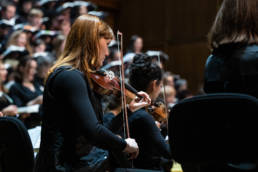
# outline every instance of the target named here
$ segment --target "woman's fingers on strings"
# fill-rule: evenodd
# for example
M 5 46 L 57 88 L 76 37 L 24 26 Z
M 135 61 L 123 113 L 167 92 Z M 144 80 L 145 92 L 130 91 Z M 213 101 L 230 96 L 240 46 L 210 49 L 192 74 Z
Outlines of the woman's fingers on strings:
M 142 91 L 141 91 L 137 93 L 143 97 L 143 101 L 147 102 L 149 105 L 151 102 L 151 100 L 148 94 Z

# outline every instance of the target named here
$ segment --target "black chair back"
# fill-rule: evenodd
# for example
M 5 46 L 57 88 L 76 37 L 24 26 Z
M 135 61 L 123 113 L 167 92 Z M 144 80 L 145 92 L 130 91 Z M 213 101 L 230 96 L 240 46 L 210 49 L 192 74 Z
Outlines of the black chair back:
M 0 171 L 7 172 L 23 171 L 24 172 L 31 172 L 33 171 L 34 161 L 34 156 L 32 144 L 27 130 L 24 125 L 19 119 L 12 117 L 1 117 L 0 120 Z
M 200 164 L 210 162 L 210 163 L 217 162 L 225 163 L 236 162 L 246 162 L 258 159 L 258 143 L 257 139 L 258 123 L 256 119 L 258 116 L 258 100 L 254 97 L 243 94 L 231 93 L 217 93 L 197 96 L 183 100 L 173 107 L 169 115 L 168 131 L 170 147 L 174 158 L 177 162 L 184 164 L 188 163 L 193 164 L 199 163 Z

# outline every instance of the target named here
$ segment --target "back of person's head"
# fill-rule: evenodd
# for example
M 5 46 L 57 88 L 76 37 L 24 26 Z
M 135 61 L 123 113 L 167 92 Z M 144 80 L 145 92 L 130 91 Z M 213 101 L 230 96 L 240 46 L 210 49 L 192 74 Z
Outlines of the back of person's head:
M 70 65 L 74 68 L 76 68 L 80 70 L 86 74 L 91 71 L 96 69 L 98 64 L 99 52 L 99 42 L 100 38 L 113 39 L 113 32 L 111 28 L 104 22 L 97 17 L 92 15 L 82 15 L 77 18 L 73 24 L 69 33 L 66 40 L 64 49 L 58 60 L 55 65 L 51 68 L 50 73 L 57 67 L 65 65 Z
M 130 69 L 129 76 L 129 81 L 130 83 L 136 90 L 141 91 L 146 91 L 151 81 L 157 80 L 158 82 L 156 83 L 160 83 L 162 78 L 162 71 L 158 64 L 157 63 L 153 63 L 150 57 L 145 54 L 141 53 L 142 54 L 136 54 L 132 63 L 130 66 L 129 71 Z
M 258 43 L 258 0 L 224 0 L 218 12 L 212 27 L 210 31 L 208 36 L 209 44 L 212 49 L 219 47 L 219 45 L 231 43 L 238 43 L 247 44 Z
M 176 79 L 175 85 L 176 86 L 174 86 L 177 92 L 180 91 L 188 89 L 187 80 L 185 79 L 178 79 L 177 81 Z
M 39 58 L 38 56 L 36 60 L 37 62 L 37 77 L 44 78 L 44 80 L 47 75 L 48 70 L 49 70 L 53 63 L 53 57 L 45 56 L 39 56 Z

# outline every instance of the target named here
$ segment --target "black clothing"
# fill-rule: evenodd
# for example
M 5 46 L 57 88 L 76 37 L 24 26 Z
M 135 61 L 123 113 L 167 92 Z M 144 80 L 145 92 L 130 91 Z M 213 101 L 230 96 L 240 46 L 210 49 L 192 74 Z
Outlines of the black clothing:
M 5 93 L 0 91 L 0 111 L 1 111 L 8 106 L 12 104 L 13 104 L 13 100 Z
M 125 148 L 126 142 L 122 139 L 112 133 L 112 132 L 102 125 L 102 112 L 100 100 L 100 96 L 91 90 L 87 80 L 83 73 L 77 70 L 66 67 L 60 67 L 53 72 L 49 77 L 44 88 L 43 103 L 43 116 L 40 151 L 39 152 L 36 164 L 36 172 L 70 172 L 75 171 L 86 166 L 83 156 L 88 154 L 93 146 L 94 145 L 104 149 L 107 149 L 121 151 Z
M 18 107 L 22 106 L 26 106 L 27 103 L 32 100 L 41 95 L 42 95 L 42 90 L 41 92 L 40 85 L 38 83 L 34 82 L 35 91 L 32 91 L 28 88 L 22 85 L 22 83 L 16 82 L 11 86 L 9 93 L 10 96 L 13 100 L 15 105 L 19 106 Z
M 160 165 L 161 161 L 162 158 L 171 159 L 171 156 L 169 146 L 165 141 L 160 131 L 156 125 L 155 122 L 154 118 L 147 112 L 143 108 L 134 112 L 133 112 L 131 116 L 129 116 L 129 125 L 130 133 L 131 137 L 135 139 L 139 147 L 139 156 L 133 161 L 136 168 L 151 169 L 160 169 Z
M 104 125 L 108 125 L 115 117 L 115 115 L 111 112 L 107 112 L 109 113 L 105 113 L 103 117 L 103 121 Z
M 41 95 L 42 95 L 42 92 L 40 88 L 40 85 L 36 82 L 32 83 L 34 84 L 35 91 L 32 91 L 28 88 L 22 85 L 22 83 L 16 82 L 10 87 L 9 94 L 13 101 L 13 104 L 17 105 L 19 107 L 23 106 L 23 107 L 27 105 L 28 102 L 32 100 Z M 24 119 L 25 118 L 20 118 L 25 125 L 27 129 L 33 128 L 36 126 L 40 125 L 41 119 L 40 114 L 42 113 L 42 109 L 40 105 L 39 112 L 40 113 L 33 113 L 28 117 Z
M 248 94 L 257 98 L 258 98 L 258 45 L 255 44 L 249 45 L 239 43 L 235 44 L 231 43 L 229 44 L 220 45 L 217 49 L 216 48 L 208 58 L 206 62 L 205 68 L 205 72 L 204 91 L 207 93 L 230 92 Z M 223 172 L 236 171 L 253 171 L 253 170 L 243 170 L 236 168 L 234 168 L 224 164 L 216 168 L 208 166 L 209 170 L 203 169 L 198 168 L 198 171 L 212 171 L 216 172 L 219 171 Z M 188 172 L 188 167 L 183 167 L 184 171 Z M 189 171 L 195 171 L 190 167 Z M 257 167 L 255 167 L 254 172 L 257 171 Z M 256 164 L 251 162 L 254 166 Z M 219 167 L 221 169 L 215 169 Z
M 205 71 L 205 75 L 204 90 L 206 93 L 227 92 L 245 93 L 253 96 L 258 97 L 258 45 L 226 44 L 227 45 L 222 45 L 217 48 L 213 52 L 208 58 L 206 62 Z

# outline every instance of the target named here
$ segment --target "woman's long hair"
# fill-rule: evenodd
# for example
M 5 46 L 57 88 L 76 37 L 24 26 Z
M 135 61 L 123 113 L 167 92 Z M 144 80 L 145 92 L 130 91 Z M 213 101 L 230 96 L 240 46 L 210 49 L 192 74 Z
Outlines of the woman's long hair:
M 209 44 L 211 49 L 217 48 L 220 45 L 230 43 L 238 43 L 249 44 L 258 43 L 258 0 L 224 0 L 218 12 L 212 27 L 208 35 Z
M 97 17 L 92 15 L 82 15 L 77 18 L 73 24 L 69 33 L 66 40 L 64 49 L 57 61 L 49 71 L 48 76 L 57 68 L 61 66 L 68 66 L 66 65 L 72 66 L 73 69 L 77 69 L 82 71 L 88 78 L 89 72 L 93 71 L 98 67 L 99 49 L 99 42 L 100 38 L 111 39 L 114 37 L 112 29 L 104 22 Z

